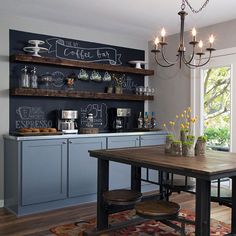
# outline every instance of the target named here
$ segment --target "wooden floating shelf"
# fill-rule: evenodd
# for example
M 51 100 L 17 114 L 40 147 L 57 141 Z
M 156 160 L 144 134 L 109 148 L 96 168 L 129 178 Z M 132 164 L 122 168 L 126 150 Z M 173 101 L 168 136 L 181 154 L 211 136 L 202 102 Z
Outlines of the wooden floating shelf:
M 124 100 L 137 101 L 152 100 L 155 98 L 152 96 L 129 94 L 102 93 L 98 92 L 98 93 L 94 92 L 82 91 L 71 91 L 42 89 L 22 88 L 17 88 L 13 89 L 10 89 L 10 95 L 13 96 L 23 96 L 52 97 L 64 97 L 68 98 L 93 99 L 114 100 Z
M 119 66 L 107 64 L 101 64 L 88 62 L 71 60 L 65 59 L 56 58 L 48 57 L 37 57 L 29 55 L 23 54 L 20 54 L 16 55 L 12 55 L 10 60 L 14 61 L 32 63 L 46 64 L 51 65 L 55 65 L 71 67 L 100 70 L 107 71 L 123 73 L 139 74 L 140 75 L 149 76 L 154 75 L 154 70 L 140 69 L 124 66 Z

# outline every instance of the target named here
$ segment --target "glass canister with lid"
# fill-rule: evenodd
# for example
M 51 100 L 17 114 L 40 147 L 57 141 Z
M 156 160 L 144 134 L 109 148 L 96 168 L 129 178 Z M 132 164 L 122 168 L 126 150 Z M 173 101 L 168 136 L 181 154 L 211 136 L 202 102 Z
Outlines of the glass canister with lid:
M 94 120 L 93 115 L 92 113 L 88 113 L 86 123 L 86 127 L 89 128 L 93 128 L 93 124 Z

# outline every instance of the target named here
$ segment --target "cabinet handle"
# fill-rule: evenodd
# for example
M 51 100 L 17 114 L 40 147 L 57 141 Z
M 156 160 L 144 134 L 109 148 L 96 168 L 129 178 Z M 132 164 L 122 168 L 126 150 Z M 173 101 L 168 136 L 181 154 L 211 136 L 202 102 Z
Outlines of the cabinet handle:
M 68 142 L 71 144 L 74 142 L 70 141 Z
M 66 144 L 66 141 L 63 141 L 62 144 Z

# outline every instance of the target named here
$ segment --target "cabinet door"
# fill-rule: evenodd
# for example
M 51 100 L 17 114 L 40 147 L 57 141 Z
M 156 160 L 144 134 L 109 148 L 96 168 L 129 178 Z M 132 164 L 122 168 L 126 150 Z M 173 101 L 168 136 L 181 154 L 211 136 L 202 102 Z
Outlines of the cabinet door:
M 110 189 L 114 189 L 125 188 L 130 187 L 131 179 L 130 180 L 131 170 L 131 166 L 125 164 L 113 162 L 109 161 L 109 187 Z M 121 136 L 117 137 L 108 137 L 108 148 L 115 148 L 134 147 L 138 147 L 139 145 L 139 136 Z
M 39 203 L 66 198 L 67 188 L 67 143 L 66 139 L 58 139 L 56 140 L 46 140 L 24 141 L 22 143 L 22 174 L 22 205 L 25 205 Z
M 140 137 L 140 145 L 143 146 L 161 145 L 165 143 L 166 138 L 166 134 L 151 134 L 149 135 L 144 135 Z M 144 168 L 142 168 L 142 178 L 145 179 L 147 178 L 148 175 L 149 180 L 156 182 L 158 182 L 158 171 Z
M 140 142 L 141 146 L 145 146 L 160 145 L 164 144 L 166 139 L 166 134 L 155 134 L 151 135 L 144 135 L 140 137 Z
M 69 174 L 69 197 L 73 197 L 97 193 L 97 159 L 89 156 L 88 150 L 102 149 L 106 149 L 106 138 L 94 138 L 78 138 L 69 140 L 69 170 L 68 168 Z

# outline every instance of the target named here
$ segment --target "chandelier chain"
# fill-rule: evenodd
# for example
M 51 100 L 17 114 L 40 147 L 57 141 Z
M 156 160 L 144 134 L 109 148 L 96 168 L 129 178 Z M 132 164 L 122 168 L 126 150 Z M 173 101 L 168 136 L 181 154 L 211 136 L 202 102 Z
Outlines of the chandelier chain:
M 185 9 L 185 1 L 186 3 L 193 13 L 197 13 L 196 14 L 200 12 L 206 7 L 209 2 L 209 0 L 206 0 L 202 6 L 197 10 L 194 9 L 190 4 L 188 0 L 183 0 L 182 3 L 181 9 L 183 9 L 183 6 Z

